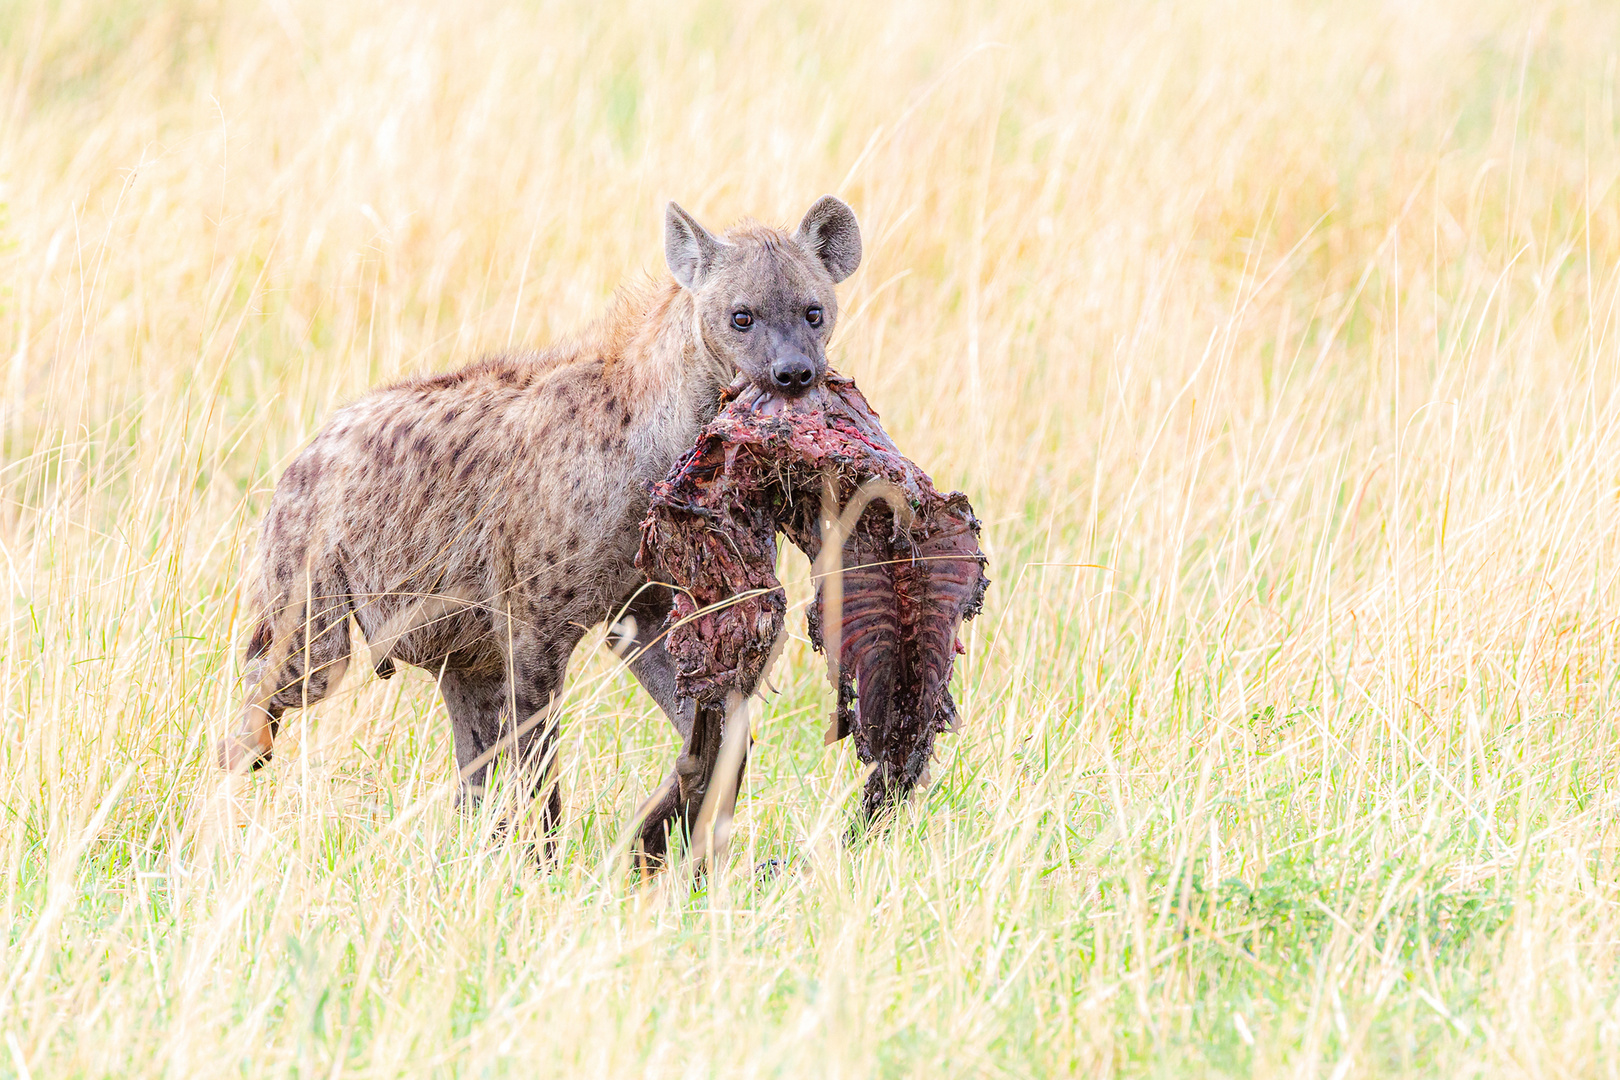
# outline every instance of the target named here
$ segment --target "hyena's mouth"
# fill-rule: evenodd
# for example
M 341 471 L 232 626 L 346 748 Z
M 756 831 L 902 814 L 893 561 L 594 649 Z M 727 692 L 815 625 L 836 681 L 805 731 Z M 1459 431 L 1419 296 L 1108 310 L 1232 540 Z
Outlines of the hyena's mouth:
M 726 389 L 722 400 L 728 404 L 735 402 L 738 408 L 745 408 L 754 415 L 766 417 L 787 414 L 818 414 L 824 411 L 831 395 L 829 391 L 830 374 L 805 390 L 792 395 L 781 393 L 775 387 L 762 386 L 746 376 L 740 376 Z
M 788 397 L 773 393 L 762 394 L 753 409 L 754 413 L 761 416 L 773 416 L 785 414 L 811 414 L 823 412 L 828 404 L 829 394 L 825 383 L 814 386 L 796 396 Z
M 677 692 L 709 709 L 722 710 L 728 694 L 750 692 L 763 675 L 785 619 L 785 596 L 775 576 L 775 532 L 782 531 L 813 560 L 819 591 L 809 615 L 812 643 L 826 653 L 839 695 L 830 741 L 854 733 L 859 756 L 874 767 L 863 802 L 870 815 L 910 789 L 923 774 L 938 732 L 955 728 L 956 708 L 948 690 L 961 622 L 978 614 L 986 586 L 976 518 L 963 494 L 939 494 L 926 474 L 899 452 L 852 381 L 831 374 L 808 395 L 790 400 L 766 393 L 749 383 L 734 387 L 729 402 L 663 482 L 654 487 L 638 562 L 651 578 L 678 586 L 667 645 L 677 664 Z

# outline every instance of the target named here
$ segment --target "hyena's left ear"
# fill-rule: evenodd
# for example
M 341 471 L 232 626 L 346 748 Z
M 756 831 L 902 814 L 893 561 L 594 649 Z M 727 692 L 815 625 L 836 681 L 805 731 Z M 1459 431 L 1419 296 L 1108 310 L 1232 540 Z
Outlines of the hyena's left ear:
M 862 244 L 858 222 L 851 208 L 835 196 L 825 195 L 808 210 L 793 238 L 804 250 L 820 259 L 835 283 L 843 281 L 855 271 L 862 257 Z
M 679 285 L 689 290 L 697 290 L 727 245 L 715 237 L 678 205 L 672 201 L 666 205 L 665 226 L 666 263 Z

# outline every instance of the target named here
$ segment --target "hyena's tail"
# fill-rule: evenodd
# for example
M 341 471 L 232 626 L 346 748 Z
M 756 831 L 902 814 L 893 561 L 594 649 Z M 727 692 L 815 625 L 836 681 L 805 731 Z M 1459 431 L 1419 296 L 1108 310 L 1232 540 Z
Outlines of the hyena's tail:
M 272 638 L 272 632 L 269 617 L 261 617 L 257 622 L 254 630 L 249 639 L 244 652 L 244 659 L 249 662 L 258 660 L 264 657 L 268 651 Z
M 232 771 L 248 771 L 268 763 L 282 714 L 288 710 L 312 705 L 323 699 L 342 679 L 352 650 L 348 620 L 354 604 L 341 570 L 333 574 L 311 575 L 297 587 L 278 590 L 273 602 L 254 606 L 260 611 L 244 651 L 246 694 L 237 727 L 221 741 L 218 751 L 221 766 Z

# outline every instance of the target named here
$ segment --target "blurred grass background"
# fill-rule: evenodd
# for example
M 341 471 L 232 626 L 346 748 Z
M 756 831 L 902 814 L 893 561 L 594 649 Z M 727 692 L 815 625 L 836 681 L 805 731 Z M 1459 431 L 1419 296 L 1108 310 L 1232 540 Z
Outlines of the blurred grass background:
M 1620 922 L 1616 913 L 1620 333 L 1620 8 L 1580 3 L 731 3 L 316 3 L 303 0 L 27 0 L 0 8 L 0 1070 L 21 1076 L 656 1075 L 1596 1076 L 1620 1072 Z M 621 827 L 677 750 L 672 731 L 604 649 L 581 647 L 564 716 L 562 857 L 548 872 L 452 809 L 449 727 L 428 676 L 351 673 L 342 693 L 289 723 L 273 767 L 252 781 L 252 823 L 214 860 L 193 849 L 187 827 L 216 778 L 208 748 L 237 701 L 238 583 L 275 476 L 332 411 L 379 382 L 562 336 L 600 314 L 619 284 L 662 272 L 660 208 L 673 197 L 714 228 L 746 215 L 787 225 L 828 190 L 855 206 L 867 245 L 833 350 L 910 455 L 979 508 L 995 581 L 955 680 L 964 732 L 942 741 L 935 782 L 886 834 L 843 846 L 857 763 L 820 743 L 830 698 L 799 621 L 759 721 L 732 872 L 701 887 L 632 888 L 615 855 Z M 782 572 L 801 603 L 807 568 L 789 553 Z M 757 883 L 748 867 L 774 857 L 791 872 Z

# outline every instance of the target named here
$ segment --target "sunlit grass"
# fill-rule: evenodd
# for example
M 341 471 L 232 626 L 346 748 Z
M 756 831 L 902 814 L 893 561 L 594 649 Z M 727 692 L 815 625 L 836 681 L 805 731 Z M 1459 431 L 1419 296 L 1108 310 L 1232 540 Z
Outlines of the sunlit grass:
M 0 7 L 0 1075 L 314 1075 L 1607 1075 L 1620 1067 L 1617 769 L 1620 531 L 1620 12 L 1603 5 L 982 4 L 616 5 L 54 0 Z M 290 725 L 246 795 L 251 822 L 210 858 L 194 844 L 199 808 L 218 781 L 209 747 L 238 701 L 239 584 L 274 477 L 334 409 L 379 382 L 566 334 L 602 312 L 618 284 L 661 271 L 660 209 L 671 197 L 717 228 L 745 214 L 787 224 L 827 190 L 855 206 L 867 244 L 833 351 L 906 452 L 979 509 L 994 583 L 954 683 L 964 730 L 942 741 L 933 784 L 881 835 L 844 841 L 860 773 L 847 744 L 821 745 L 831 698 L 800 618 L 762 711 L 727 875 L 638 889 L 623 869 L 624 823 L 675 755 L 674 733 L 593 636 L 576 656 L 562 723 L 566 818 L 549 871 L 453 807 L 449 722 L 423 672 L 380 682 L 355 669 L 339 694 Z M 788 554 L 782 574 L 802 606 L 809 568 Z

